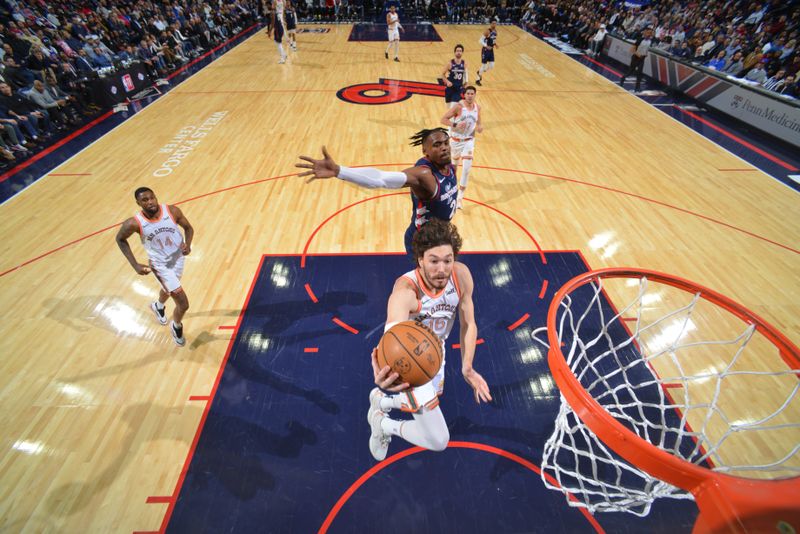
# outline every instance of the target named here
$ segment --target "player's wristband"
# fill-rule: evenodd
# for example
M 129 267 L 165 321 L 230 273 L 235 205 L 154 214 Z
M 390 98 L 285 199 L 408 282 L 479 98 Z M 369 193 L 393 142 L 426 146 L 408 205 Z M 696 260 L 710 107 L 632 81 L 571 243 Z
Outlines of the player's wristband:
M 379 188 L 398 189 L 406 185 L 407 178 L 404 172 L 387 172 L 372 168 L 349 168 L 341 165 L 337 177 L 343 180 L 368 188 Z

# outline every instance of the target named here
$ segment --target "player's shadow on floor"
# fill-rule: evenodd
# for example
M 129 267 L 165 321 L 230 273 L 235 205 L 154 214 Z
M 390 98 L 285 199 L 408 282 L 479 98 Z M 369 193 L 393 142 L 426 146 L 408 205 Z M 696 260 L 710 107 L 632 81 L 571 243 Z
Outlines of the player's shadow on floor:
M 234 352 L 228 360 L 223 378 L 225 382 L 224 387 L 220 387 L 220 394 L 229 395 L 235 395 L 235 391 L 247 390 L 247 383 L 256 383 L 267 387 L 279 393 L 302 398 L 315 405 L 326 413 L 334 415 L 339 414 L 341 410 L 340 406 L 329 396 L 319 389 L 306 389 L 299 386 L 286 377 L 262 367 L 250 352 L 241 351 L 242 353 Z M 237 388 L 236 384 L 230 383 L 240 381 Z
M 263 454 L 285 458 L 297 458 L 303 447 L 316 444 L 318 440 L 317 434 L 297 421 L 291 420 L 285 424 L 285 431 L 275 432 L 264 427 L 238 418 L 222 415 L 210 419 L 206 425 L 221 425 L 225 432 L 204 432 L 204 439 L 200 442 L 205 454 L 195 454 L 194 459 L 201 458 L 202 465 L 192 471 L 202 473 L 203 477 L 197 481 L 192 480 L 190 484 L 207 484 L 211 478 L 216 479 L 241 500 L 250 500 L 263 490 L 272 491 L 276 485 L 275 476 L 265 468 L 265 464 L 259 456 Z M 104 494 L 105 490 L 124 474 L 126 464 L 144 444 L 159 440 L 182 441 L 188 446 L 191 439 L 181 439 L 176 426 L 173 433 L 160 434 L 157 440 L 140 437 L 144 420 L 164 420 L 174 415 L 172 407 L 146 404 L 137 404 L 127 407 L 121 415 L 126 427 L 125 434 L 114 444 L 117 453 L 103 470 L 88 480 L 63 484 L 53 489 L 44 500 L 49 516 L 70 516 L 90 506 L 99 509 L 102 503 L 94 501 L 96 496 Z M 237 455 L 237 461 L 242 470 L 230 470 L 231 436 L 236 436 L 241 449 L 249 453 Z M 191 406 L 184 408 L 183 416 L 199 419 L 203 408 Z M 250 474 L 244 480 L 239 475 L 242 471 Z
M 469 201 L 470 191 L 477 192 L 481 202 L 490 206 L 501 206 L 511 201 L 517 200 L 522 196 L 541 192 L 557 184 L 554 180 L 542 177 L 530 176 L 523 181 L 515 182 L 500 182 L 490 183 L 483 180 L 470 178 L 471 186 L 466 192 L 467 202 Z M 479 170 L 479 172 L 491 172 L 484 170 Z M 494 195 L 486 192 L 494 192 Z

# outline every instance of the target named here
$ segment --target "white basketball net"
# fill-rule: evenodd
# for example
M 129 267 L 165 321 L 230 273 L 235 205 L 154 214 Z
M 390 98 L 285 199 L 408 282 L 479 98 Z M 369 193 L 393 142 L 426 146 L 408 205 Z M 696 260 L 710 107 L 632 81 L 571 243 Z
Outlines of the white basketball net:
M 757 332 L 755 326 L 737 319 L 739 331 L 724 339 L 714 339 L 697 330 L 698 307 L 711 305 L 700 294 L 680 293 L 686 301 L 655 318 L 648 311 L 648 278 L 624 278 L 631 294 L 638 293 L 629 304 L 615 313 L 609 306 L 602 290 L 611 280 L 598 279 L 577 289 L 590 303 L 585 310 L 575 310 L 569 293 L 560 304 L 558 335 L 567 364 L 581 384 L 606 411 L 645 441 L 689 462 L 734 475 L 756 478 L 776 478 L 800 475 L 800 371 L 790 369 L 781 359 L 759 367 L 764 354 L 749 354 L 750 348 L 769 349 L 779 358 L 778 349 Z M 587 507 L 590 511 L 625 511 L 641 517 L 649 513 L 651 504 L 656 498 L 693 499 L 690 493 L 653 477 L 620 458 L 579 419 L 562 395 L 554 432 L 546 442 L 542 462 L 542 477 L 546 486 L 574 496 L 577 501 L 567 500 L 571 506 Z M 730 415 L 731 394 L 742 404 L 761 394 L 761 389 L 769 389 L 770 398 L 758 416 L 742 419 Z M 745 440 L 756 438 L 782 443 L 763 455 L 731 455 Z M 700 350 L 714 355 L 719 365 L 699 369 L 691 367 Z M 545 328 L 534 330 L 533 338 L 547 347 L 541 336 Z M 549 474 L 559 483 L 556 487 L 544 475 Z M 765 387 L 764 378 L 779 386 Z

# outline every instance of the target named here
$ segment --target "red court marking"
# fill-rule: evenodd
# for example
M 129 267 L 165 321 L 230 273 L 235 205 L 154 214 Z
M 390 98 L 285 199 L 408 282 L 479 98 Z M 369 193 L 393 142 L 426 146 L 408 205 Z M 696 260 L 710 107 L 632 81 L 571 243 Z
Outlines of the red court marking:
M 90 176 L 93 174 L 89 173 L 50 173 L 46 175 L 49 176 Z
M 167 80 L 171 79 L 184 70 L 205 58 L 239 37 L 253 28 L 258 24 L 254 24 L 227 40 L 189 62 L 170 74 L 166 78 Z
M 208 395 L 198 396 L 200 395 L 194 395 L 189 397 L 189 401 L 207 401 L 211 399 L 212 398 Z
M 223 325 L 218 327 L 219 330 L 235 330 L 237 326 L 233 325 Z
M 620 319 L 623 321 L 635 321 L 638 319 L 634 317 L 624 317 Z
M 61 250 L 72 245 L 114 228 L 118 227 L 123 223 L 121 221 L 112 225 L 96 231 L 92 233 L 74 240 L 61 246 L 51 250 L 0 273 L 0 277 L 4 276 L 9 273 Z M 175 205 L 179 205 L 209 196 L 239 188 L 294 176 L 297 176 L 298 172 L 290 174 L 262 179 L 233 186 L 214 191 L 194 197 L 176 202 Z
M 586 186 L 599 189 L 637 199 L 688 214 L 782 248 L 796 254 L 800 254 L 800 250 L 788 246 L 735 226 L 692 211 L 640 195 L 609 187 L 573 179 L 529 171 L 474 165 L 474 168 L 516 173 L 542 177 Z M 0 277 L 52 254 L 69 246 L 119 226 L 120 222 L 89 234 L 40 255 L 0 273 Z M 178 205 L 231 190 L 298 175 L 299 172 L 285 175 L 267 178 L 232 186 L 193 197 L 174 203 Z M 307 242 L 301 257 L 301 267 L 305 267 L 305 259 L 310 242 L 322 226 L 337 214 L 334 214 L 316 228 Z M 339 213 L 355 205 L 385 196 L 409 194 L 400 192 L 381 195 L 360 201 L 341 209 Z M 398 165 L 407 165 L 405 164 L 375 164 L 371 165 L 360 165 L 374 167 Z M 497 211 L 492 207 L 470 199 L 466 199 L 472 202 L 483 205 Z M 532 236 L 523 228 L 526 234 L 533 240 Z M 543 252 L 539 251 L 540 255 L 544 258 Z
M 512 331 L 518 327 L 523 323 L 530 317 L 530 313 L 526 313 L 515 322 L 507 327 L 507 330 Z
M 676 105 L 673 105 L 674 108 L 708 126 L 718 132 L 733 140 L 786 169 L 790 171 L 798 171 L 799 169 L 759 148 L 722 128 L 701 117 L 696 114 L 682 108 Z
M 336 317 L 333 317 L 332 321 L 336 324 L 348 331 L 354 334 L 358 334 L 359 332 L 358 330 L 354 328 L 342 321 Z
M 367 481 L 385 468 L 398 461 L 414 454 L 427 451 L 421 447 L 415 446 L 388 457 L 383 461 L 375 465 L 357 479 L 342 495 L 333 506 L 320 528 L 317 534 L 325 534 L 328 530 L 341 509 L 355 492 Z M 541 469 L 531 462 L 513 453 L 491 446 L 479 443 L 460 441 L 450 441 L 447 448 L 460 448 L 477 450 L 497 455 L 513 461 L 534 472 L 538 476 L 542 475 Z M 581 507 L 576 510 L 584 516 L 598 534 L 606 532 L 593 516 L 586 509 Z M 559 482 L 545 472 L 544 476 L 550 484 L 560 488 Z M 567 493 L 568 499 L 573 502 L 578 502 L 574 495 Z
M 662 383 L 661 385 L 665 388 L 681 388 L 683 384 L 679 383 Z
M 316 303 L 319 301 L 318 300 L 316 296 L 308 283 L 307 282 L 304 286 L 310 298 L 311 298 L 312 302 Z
M 502 211 L 487 204 L 471 199 L 464 197 L 464 199 L 489 209 L 503 216 L 509 220 L 522 230 L 525 235 L 531 240 L 536 247 L 538 253 L 543 264 L 548 264 L 544 253 L 539 244 L 529 231 L 520 223 L 513 218 Z
M 622 74 L 619 72 L 593 59 L 588 56 L 584 55 L 583 58 L 584 59 L 592 63 L 597 65 L 605 70 L 606 70 L 612 73 L 621 78 Z
M 132 534 L 160 534 L 160 532 L 158 531 L 133 531 Z
M 201 434 L 208 416 L 212 403 L 207 401 L 202 415 L 188 453 L 177 482 L 170 502 L 159 530 L 161 534 L 165 532 L 169 522 L 193 457 Z M 242 308 L 238 317 L 236 327 L 239 327 L 246 311 L 256 284 L 257 278 L 263 266 L 266 256 L 262 255 L 257 269 L 256 270 Z M 212 390 L 209 396 L 210 400 L 214 398 L 218 389 L 220 381 L 234 344 L 234 338 L 231 338 L 224 357 L 221 362 Z
M 379 195 L 358 201 L 339 209 L 327 218 L 314 229 L 307 241 L 304 247 L 300 264 L 301 268 L 305 268 L 307 253 L 311 242 L 320 229 L 332 219 L 339 214 L 357 205 L 373 200 L 384 197 L 402 195 L 408 195 L 408 192 L 396 192 L 394 193 L 388 193 Z M 384 166 L 382 165 L 373 165 L 376 166 Z
M 485 342 L 483 338 L 480 338 L 476 340 L 476 345 L 479 345 L 484 343 Z M 452 347 L 454 349 L 460 349 L 461 347 L 460 343 L 455 343 L 457 344 L 453 344 Z
M 516 172 L 521 174 L 538 176 L 582 185 L 603 190 L 610 192 L 637 199 L 681 212 L 736 231 L 757 239 L 774 245 L 799 255 L 800 250 L 788 246 L 735 226 L 684 208 L 682 208 L 654 199 L 622 190 L 594 183 L 552 175 L 534 172 L 495 167 L 474 165 L 475 168 L 508 172 Z
M 544 279 L 542 286 L 538 295 L 538 299 L 543 299 L 546 293 L 549 284 L 548 280 Z
M 308 347 L 304 348 L 304 353 L 318 353 L 319 350 L 318 347 Z
M 97 124 L 103 121 L 114 113 L 110 110 L 105 113 L 52 145 L 49 146 L 0 176 L 0 182 L 4 181 L 30 165 L 41 159 L 57 149 L 83 133 Z
M 169 503 L 173 501 L 173 497 L 171 496 L 150 496 L 146 498 L 146 503 Z

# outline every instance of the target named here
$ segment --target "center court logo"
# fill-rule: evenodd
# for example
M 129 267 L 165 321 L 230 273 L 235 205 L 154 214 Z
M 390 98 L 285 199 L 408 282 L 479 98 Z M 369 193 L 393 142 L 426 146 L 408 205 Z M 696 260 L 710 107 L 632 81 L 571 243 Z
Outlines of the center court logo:
M 340 89 L 337 93 L 338 98 L 349 103 L 365 105 L 381 105 L 401 102 L 410 98 L 415 94 L 440 97 L 445 97 L 445 85 L 422 82 L 388 79 L 380 78 L 377 83 L 364 83 L 350 86 Z

